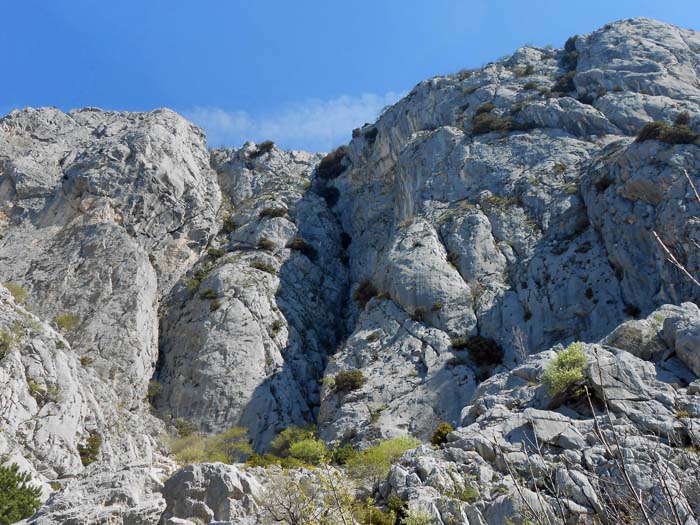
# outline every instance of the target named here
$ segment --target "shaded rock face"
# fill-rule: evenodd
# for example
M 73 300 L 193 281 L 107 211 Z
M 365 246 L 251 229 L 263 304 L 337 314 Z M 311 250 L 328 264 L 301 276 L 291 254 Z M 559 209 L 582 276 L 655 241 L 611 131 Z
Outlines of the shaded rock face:
M 700 374 L 698 289 L 670 264 L 651 233 L 655 230 L 693 275 L 700 273 L 696 187 L 700 150 L 696 143 L 637 142 L 634 135 L 650 120 L 671 123 L 681 114 L 693 131 L 700 127 L 699 34 L 646 19 L 634 18 L 570 40 L 563 51 L 526 47 L 482 69 L 423 81 L 372 124 L 355 131 L 349 145 L 332 156 L 277 149 L 271 142 L 207 151 L 203 132 L 167 109 L 143 113 L 43 109 L 16 111 L 0 120 L 0 385 L 0 453 L 30 472 L 48 499 L 30 523 L 255 523 L 262 471 L 212 464 L 189 466 L 168 479 L 175 469 L 162 440 L 169 421 L 182 418 L 207 434 L 243 425 L 260 453 L 288 425 L 316 424 L 321 439 L 365 447 L 379 439 L 411 434 L 427 442 L 440 421 L 457 427 L 444 449 L 422 447 L 407 454 L 378 490 L 379 502 L 394 493 L 444 523 L 522 523 L 521 498 L 549 513 L 556 511 L 551 491 L 542 500 L 531 483 L 519 493 L 514 480 L 533 475 L 521 444 L 535 438 L 546 448 L 537 468 L 560 486 L 570 515 L 590 515 L 600 509 L 586 474 L 614 475 L 615 467 L 595 435 L 596 420 L 587 405 L 551 398 L 540 380 L 554 354 L 571 341 L 585 341 L 591 393 L 609 404 L 612 421 L 629 436 L 624 452 L 640 460 L 634 486 L 656 495 L 655 470 L 661 464 L 675 485 L 691 491 L 678 496 L 680 514 L 697 511 L 695 460 L 678 446 L 698 445 Z M 332 384 L 337 373 L 361 369 L 365 382 L 344 392 Z M 480 496 L 476 503 L 459 498 L 473 480 Z M 90 458 L 84 445 L 99 435 L 100 450 Z M 146 400 L 150 380 L 160 384 L 150 402 Z
M 228 203 L 224 212 L 227 227 L 215 238 L 209 255 L 200 261 L 172 293 L 161 326 L 161 361 L 156 378 L 165 387 L 157 403 L 162 413 L 195 422 L 206 431 L 221 431 L 235 425 L 248 427 L 255 447 L 261 450 L 277 433 L 290 425 L 313 424 L 318 411 L 320 383 L 327 360 L 343 332 L 342 308 L 346 293 L 346 274 L 338 224 L 323 198 L 308 189 L 311 172 L 321 156 L 273 149 L 261 155 L 252 144 L 240 151 L 220 150 L 212 152 L 212 160 Z

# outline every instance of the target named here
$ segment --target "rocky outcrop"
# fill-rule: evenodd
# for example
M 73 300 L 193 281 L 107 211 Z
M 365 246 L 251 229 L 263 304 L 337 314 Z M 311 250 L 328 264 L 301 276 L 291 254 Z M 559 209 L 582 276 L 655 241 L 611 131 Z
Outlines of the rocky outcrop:
M 674 491 L 676 513 L 689 525 L 697 514 L 697 459 L 688 447 L 698 446 L 700 290 L 667 260 L 652 232 L 656 232 L 691 275 L 700 273 L 697 199 L 700 35 L 645 18 L 613 23 L 589 35 L 573 37 L 561 51 L 527 46 L 481 69 L 425 80 L 371 124 L 354 131 L 351 143 L 327 156 L 280 149 L 270 142 L 207 151 L 203 132 L 172 112 L 121 113 L 87 109 L 66 113 L 50 108 L 15 111 L 0 120 L 0 433 L 0 455 L 31 473 L 47 501 L 29 523 L 129 523 L 257 522 L 256 496 L 268 475 L 263 471 L 219 464 L 192 465 L 176 473 L 163 438 L 172 420 L 185 420 L 205 434 L 244 425 L 259 453 L 288 425 L 318 424 L 318 435 L 330 443 L 366 446 L 384 438 L 413 434 L 426 442 L 443 420 L 456 427 L 444 448 L 421 447 L 407 454 L 375 494 L 383 504 L 393 494 L 449 523 L 522 523 L 523 504 L 544 513 L 584 519 L 608 505 L 591 480 L 619 483 L 619 457 L 636 460 L 630 482 L 664 513 L 672 511 L 662 492 Z M 547 364 L 571 341 L 585 341 L 591 405 L 574 395 L 553 397 L 540 382 Z M 670 133 L 660 140 L 634 140 L 642 125 L 660 119 Z M 333 383 L 338 373 L 352 371 L 363 374 L 352 388 Z M 624 438 L 613 453 L 604 442 L 616 432 Z M 668 476 L 669 486 L 659 486 L 659 471 Z

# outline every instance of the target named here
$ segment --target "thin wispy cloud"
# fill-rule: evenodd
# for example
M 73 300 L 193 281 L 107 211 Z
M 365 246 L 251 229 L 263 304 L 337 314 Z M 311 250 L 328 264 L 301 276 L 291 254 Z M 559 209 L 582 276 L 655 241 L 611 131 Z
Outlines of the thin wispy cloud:
M 272 140 L 282 147 L 288 149 L 300 149 L 312 151 L 327 151 L 350 140 L 352 129 L 362 126 L 366 122 L 373 122 L 380 113 L 383 108 L 398 101 L 405 93 L 390 92 L 382 95 L 372 94 L 363 94 L 358 96 L 344 95 L 328 100 L 313 99 L 291 105 L 273 113 L 261 115 L 253 115 L 245 111 L 228 111 L 214 107 L 197 107 L 182 111 L 184 115 L 206 131 L 209 147 L 227 146 L 238 147 L 248 140 L 259 142 L 263 140 Z

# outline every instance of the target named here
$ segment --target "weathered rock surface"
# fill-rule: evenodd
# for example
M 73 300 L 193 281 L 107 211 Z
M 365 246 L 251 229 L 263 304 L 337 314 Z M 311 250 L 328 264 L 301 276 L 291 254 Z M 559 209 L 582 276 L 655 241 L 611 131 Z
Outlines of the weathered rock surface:
M 269 143 L 207 151 L 203 132 L 168 110 L 139 113 L 43 109 L 15 111 L 0 120 L 0 421 L 0 454 L 31 473 L 47 501 L 29 523 L 259 523 L 256 496 L 267 478 L 265 471 L 218 464 L 193 465 L 175 473 L 162 439 L 170 419 L 184 419 L 205 433 L 238 425 L 248 427 L 255 449 L 263 452 L 275 434 L 290 424 L 316 424 L 324 440 L 366 446 L 379 439 L 410 434 L 427 441 L 441 420 L 457 428 L 444 448 L 419 447 L 395 465 L 376 497 L 396 495 L 436 516 L 440 523 L 523 523 L 522 503 L 555 516 L 590 517 L 603 508 L 590 476 L 619 481 L 616 457 L 635 459 L 631 482 L 666 510 L 658 475 L 666 475 L 682 523 L 692 525 L 698 512 L 697 455 L 700 428 L 700 290 L 668 261 L 653 234 L 654 230 L 694 276 L 700 274 L 698 178 L 700 151 L 697 140 L 637 142 L 634 137 L 646 122 L 686 120 L 691 135 L 700 125 L 700 34 L 644 18 L 618 22 L 569 41 L 563 51 L 526 47 L 481 69 L 425 80 L 372 124 L 354 131 L 351 143 L 333 156 L 282 150 Z M 581 398 L 552 397 L 541 384 L 542 373 L 557 351 L 574 340 L 584 341 L 595 414 Z M 361 369 L 366 382 L 353 391 L 341 391 L 331 384 L 339 372 Z M 615 428 L 624 438 L 615 457 L 604 444 Z M 100 436 L 99 452 L 88 458 L 84 445 Z

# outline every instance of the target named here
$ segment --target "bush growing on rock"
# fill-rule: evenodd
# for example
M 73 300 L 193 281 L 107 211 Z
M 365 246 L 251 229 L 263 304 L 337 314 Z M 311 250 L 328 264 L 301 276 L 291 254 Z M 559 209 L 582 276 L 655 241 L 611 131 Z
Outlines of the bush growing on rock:
M 266 140 L 257 145 L 257 149 L 249 154 L 249 158 L 254 159 L 259 157 L 265 154 L 270 152 L 274 147 L 275 143 L 270 140 Z
M 693 131 L 687 124 L 679 124 L 678 121 L 671 126 L 661 121 L 655 121 L 646 124 L 640 131 L 635 142 L 644 142 L 648 140 L 657 140 L 671 145 L 678 144 L 693 144 L 698 138 L 698 134 Z M 681 122 L 686 121 L 682 117 Z
M 302 254 L 312 261 L 316 259 L 317 253 L 316 249 L 300 237 L 296 237 L 289 242 L 287 246 L 291 250 L 300 252 Z
M 342 163 L 343 158 L 347 155 L 347 151 L 345 147 L 341 146 L 324 157 L 317 166 L 316 171 L 317 176 L 323 179 L 333 179 L 338 177 L 345 169 Z
M 504 355 L 502 348 L 497 344 L 495 340 L 477 335 L 469 339 L 467 348 L 470 355 L 476 364 L 486 366 L 496 365 L 502 362 Z
M 293 444 L 301 441 L 315 439 L 315 429 L 312 427 L 289 426 L 277 435 L 270 443 L 270 452 L 279 457 L 284 457 L 289 455 L 289 450 Z
M 276 251 L 275 250 L 276 246 L 274 242 L 270 240 L 265 238 L 261 238 L 258 242 L 257 244 L 257 248 L 270 252 Z
M 86 443 L 77 447 L 83 466 L 87 466 L 97 461 L 102 442 L 102 437 L 97 432 L 91 431 L 87 440 Z
M 386 477 L 392 464 L 398 461 L 405 452 L 419 446 L 421 441 L 411 437 L 400 437 L 381 442 L 377 445 L 364 450 L 360 451 L 347 462 L 348 472 L 354 478 L 363 480 L 371 486 L 375 486 Z
M 359 284 L 353 295 L 354 301 L 355 299 L 363 310 L 369 300 L 378 295 L 378 291 L 371 281 L 367 280 L 362 280 Z
M 287 210 L 283 208 L 275 208 L 269 207 L 271 208 L 266 208 L 262 210 L 259 214 L 259 219 L 268 218 L 274 218 L 285 217 L 287 214 Z
M 255 260 L 250 263 L 250 267 L 258 270 L 263 271 L 272 275 L 276 275 L 277 273 L 275 267 L 267 263 L 257 260 Z
M 335 387 L 337 391 L 344 392 L 348 392 L 359 389 L 365 384 L 366 380 L 361 370 L 353 370 L 349 371 L 343 371 L 338 373 L 335 377 Z
M 289 448 L 289 456 L 309 465 L 317 465 L 324 462 L 328 459 L 328 452 L 327 448 L 323 442 L 314 438 L 309 438 L 293 443 Z
M 555 395 L 576 387 L 581 385 L 586 379 L 586 373 L 587 359 L 584 350 L 583 342 L 576 342 L 571 344 L 550 361 L 542 377 L 542 382 L 547 388 L 551 396 Z
M 15 464 L 8 466 L 0 466 L 0 524 L 10 524 L 18 522 L 32 515 L 38 509 L 41 504 L 40 498 L 41 494 L 41 489 L 31 485 L 31 477 L 29 473 L 19 471 L 19 466 Z
M 447 422 L 441 422 L 437 428 L 434 432 L 432 436 L 431 443 L 436 446 L 442 445 L 446 443 L 448 434 L 454 430 L 451 424 Z

